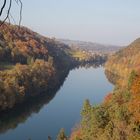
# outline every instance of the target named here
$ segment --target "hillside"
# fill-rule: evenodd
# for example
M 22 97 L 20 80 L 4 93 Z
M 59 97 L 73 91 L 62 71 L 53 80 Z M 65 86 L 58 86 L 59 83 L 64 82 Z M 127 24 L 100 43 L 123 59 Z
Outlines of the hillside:
M 106 55 L 96 55 L 98 54 L 91 55 L 87 52 L 70 48 L 69 46 L 56 40 L 45 37 L 25 27 L 20 27 L 6 23 L 2 27 L 0 31 L 0 111 L 15 107 L 15 105 L 24 102 L 29 99 L 34 97 L 43 95 L 44 94 L 48 94 L 50 89 L 54 89 L 59 86 L 62 78 L 64 79 L 67 74 L 68 74 L 69 70 L 76 66 L 81 65 L 88 63 L 101 64 L 106 61 Z
M 109 74 L 109 72 L 115 75 L 118 75 L 119 78 L 124 80 L 125 78 L 126 82 L 128 80 L 128 76 L 131 72 L 132 70 L 137 71 L 139 71 L 140 69 L 140 60 L 139 62 L 140 54 L 140 38 L 137 39 L 127 47 L 119 51 L 109 58 L 109 59 L 105 66 L 106 68 L 106 70 Z
M 58 85 L 62 74 L 70 67 L 74 64 L 74 59 L 67 53 L 71 50 L 67 45 L 60 43 L 56 42 L 53 40 L 42 36 L 36 33 L 25 27 L 18 28 L 18 26 L 10 25 L 6 23 L 3 26 L 0 31 L 0 110 L 3 110 L 14 107 L 18 103 L 22 102 L 29 98 L 46 93 L 47 94 L 49 89 L 54 87 Z
M 106 45 L 98 43 L 89 42 L 81 41 L 72 40 L 64 39 L 58 39 L 58 41 L 68 45 L 74 48 L 76 47 L 77 48 L 88 51 L 93 52 L 104 53 L 102 54 L 107 53 L 113 53 L 117 51 L 123 47 L 119 46 L 111 45 Z
M 88 100 L 85 101 L 83 108 L 81 112 L 82 119 L 79 126 L 73 131 L 71 135 L 70 140 L 126 140 L 139 140 L 140 138 L 140 68 L 139 70 L 140 63 L 139 59 L 140 55 L 140 39 L 137 39 L 131 44 L 126 48 L 121 50 L 113 55 L 108 61 L 106 64 L 106 73 L 109 78 L 110 82 L 111 80 L 115 83 L 115 87 L 113 91 L 106 96 L 102 104 L 96 106 L 92 106 Z
M 41 59 L 48 60 L 50 56 L 51 57 L 55 57 L 53 58 L 57 59 L 56 57 L 63 59 L 69 57 L 66 53 L 70 48 L 66 45 L 62 43 L 59 43 L 50 38 L 44 37 L 35 32 L 34 32 L 29 29 L 25 27 L 21 27 L 20 30 L 18 26 L 17 26 L 5 24 L 1 30 L 0 31 L 0 61 L 3 62 L 10 62 L 14 64 L 17 63 L 26 64 L 33 59 Z M 67 57 L 63 57 L 63 55 L 66 56 L 67 56 Z

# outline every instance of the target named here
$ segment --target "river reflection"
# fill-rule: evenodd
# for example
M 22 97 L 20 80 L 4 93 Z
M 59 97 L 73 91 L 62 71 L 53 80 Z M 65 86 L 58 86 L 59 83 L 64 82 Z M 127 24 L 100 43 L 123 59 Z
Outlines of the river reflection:
M 17 105 L 19 106 L 13 109 L 0 113 L 0 140 L 28 140 L 30 137 L 34 140 L 43 140 L 47 139 L 48 134 L 49 135 L 53 136 L 54 140 L 60 128 L 65 128 L 68 135 L 70 133 L 72 128 L 80 119 L 80 110 L 82 106 L 83 101 L 88 98 L 92 103 L 97 104 L 101 102 L 106 94 L 111 91 L 113 87 L 108 81 L 105 76 L 103 67 L 96 67 L 100 65 L 95 65 L 91 67 L 91 65 L 84 65 L 84 67 L 80 67 L 64 73 L 60 80 L 58 86 L 47 92 L 50 94 L 44 94 L 36 98 L 29 100 L 23 104 Z

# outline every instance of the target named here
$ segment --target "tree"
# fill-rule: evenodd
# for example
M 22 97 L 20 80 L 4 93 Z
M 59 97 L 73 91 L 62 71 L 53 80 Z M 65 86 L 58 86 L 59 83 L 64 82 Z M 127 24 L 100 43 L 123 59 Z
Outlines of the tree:
M 129 103 L 129 106 L 128 106 L 131 113 L 133 113 L 134 119 L 135 122 L 139 122 L 140 125 L 140 74 L 139 74 L 133 79 L 130 89 L 131 95 L 131 99 Z
M 59 133 L 57 137 L 57 140 L 68 140 L 67 136 L 65 134 L 65 130 L 62 128 Z
M 0 22 L 0 26 L 2 26 L 6 21 L 8 19 L 10 23 L 10 18 L 15 22 L 13 17 L 12 16 L 10 12 L 12 7 L 12 4 L 13 0 L 11 0 L 7 1 L 9 0 L 3 0 L 3 2 L 1 2 L 0 11 L 0 17 L 4 16 L 4 19 Z M 20 13 L 19 26 L 21 24 L 22 16 L 22 1 L 20 0 L 14 0 L 16 3 L 17 4 L 20 6 Z M 6 14 L 5 15 L 4 10 L 7 10 Z M 8 6 L 8 9 L 7 8 Z
M 128 81 L 128 88 L 130 88 L 132 84 L 134 79 L 136 78 L 137 74 L 133 69 L 132 72 L 130 74 Z
M 88 99 L 86 100 L 85 100 L 81 113 L 83 119 L 82 120 L 83 125 L 84 124 L 88 124 L 89 121 L 91 116 L 91 108 L 92 108 Z

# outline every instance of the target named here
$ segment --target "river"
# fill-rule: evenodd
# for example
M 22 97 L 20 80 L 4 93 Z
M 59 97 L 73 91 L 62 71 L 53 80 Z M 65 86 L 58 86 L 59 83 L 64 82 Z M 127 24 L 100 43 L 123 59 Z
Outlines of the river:
M 10 118 L 11 116 L 5 115 L 6 120 L 5 123 L 0 120 L 0 140 L 30 140 L 28 139 L 35 140 L 47 140 L 48 135 L 52 136 L 54 140 L 56 136 L 61 128 L 65 128 L 66 132 L 68 136 L 72 130 L 80 120 L 80 111 L 82 107 L 82 105 L 85 99 L 89 99 L 92 104 L 97 104 L 101 103 L 106 95 L 107 94 L 113 89 L 113 85 L 108 81 L 104 73 L 104 68 L 102 67 L 95 68 L 93 67 L 85 68 L 87 67 L 79 67 L 81 68 L 77 68 L 70 71 L 64 83 L 53 98 L 48 103 L 44 105 L 40 105 L 36 111 L 34 108 L 30 109 L 30 113 L 27 111 L 29 107 L 28 104 L 24 109 L 19 111 L 23 112 L 27 112 L 25 113 L 20 113 L 15 115 L 16 111 L 11 113 L 12 114 L 12 118 Z

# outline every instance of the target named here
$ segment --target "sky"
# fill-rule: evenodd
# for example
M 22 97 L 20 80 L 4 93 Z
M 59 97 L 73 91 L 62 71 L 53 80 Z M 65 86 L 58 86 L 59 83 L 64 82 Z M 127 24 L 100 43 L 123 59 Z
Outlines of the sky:
M 140 0 L 23 0 L 23 12 L 22 25 L 26 26 L 37 32 L 44 35 L 48 37 L 63 38 L 75 40 L 88 41 L 102 43 L 107 44 L 122 45 L 126 45 L 130 43 L 137 38 L 140 37 Z M 17 17 L 18 7 L 13 6 L 12 11 L 12 15 Z

